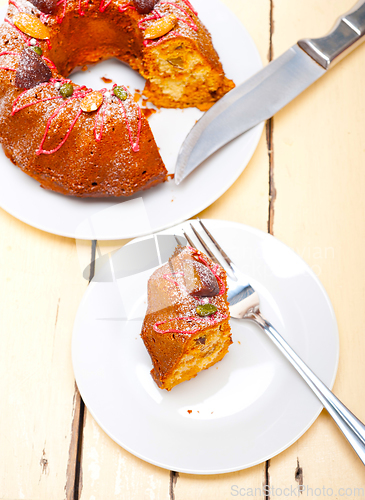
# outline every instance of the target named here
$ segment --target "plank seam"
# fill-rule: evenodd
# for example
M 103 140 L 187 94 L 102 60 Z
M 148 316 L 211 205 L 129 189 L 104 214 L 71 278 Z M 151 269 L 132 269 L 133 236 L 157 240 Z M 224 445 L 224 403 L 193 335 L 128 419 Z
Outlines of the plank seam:
M 274 143 L 273 139 L 274 133 L 274 119 L 270 118 L 266 124 L 266 138 L 269 161 L 269 197 L 268 220 L 268 231 L 270 234 L 274 234 L 274 225 L 275 203 L 277 192 L 276 192 L 274 176 Z M 268 58 L 269 62 L 273 60 L 273 44 L 274 22 L 273 11 L 274 13 L 274 5 L 273 0 L 270 0 L 270 17 L 269 22 L 270 30 L 269 45 Z
M 86 418 L 85 405 L 78 390 L 76 383 L 75 384 L 75 389 L 73 407 L 73 416 L 69 454 L 65 491 L 67 500 L 79 500 L 82 489 L 82 454 L 84 429 Z M 97 240 L 92 240 L 91 251 L 90 271 L 88 281 L 89 285 L 95 274 L 95 265 Z
M 270 465 L 270 460 L 267 460 L 265 463 L 264 474 L 265 474 L 264 485 L 264 500 L 270 500 L 270 475 L 269 471 Z
M 268 217 L 268 232 L 272 235 L 274 232 L 274 207 L 276 196 L 276 192 L 274 180 L 274 146 L 273 142 L 274 126 L 273 118 L 270 118 L 266 124 L 266 138 L 269 162 L 269 194 Z M 270 32 L 269 39 L 269 44 L 268 59 L 270 63 L 273 59 L 273 44 L 274 22 L 274 4 L 273 0 L 270 0 L 269 25 Z M 266 460 L 264 471 L 265 476 L 264 481 L 264 500 L 270 500 L 270 475 L 269 471 L 270 465 L 270 460 Z
M 301 467 L 299 462 L 299 458 L 297 456 L 297 466 L 295 470 L 295 480 L 298 484 L 300 488 L 299 489 L 301 495 L 303 493 L 302 489 L 303 483 L 303 476 L 304 476 L 302 467 Z
M 80 414 L 78 430 L 78 435 L 77 458 L 75 466 L 75 479 L 74 496 L 74 500 L 78 500 L 81 496 L 82 486 L 82 452 L 83 446 L 84 428 L 86 420 L 85 404 L 80 395 Z M 90 273 L 88 282 L 90 283 L 95 275 L 95 264 L 96 258 L 97 240 L 92 240 L 91 251 Z
M 174 471 L 170 471 L 170 477 L 169 492 L 169 496 L 170 500 L 175 500 L 175 489 L 178 477 L 179 477 L 179 473 Z

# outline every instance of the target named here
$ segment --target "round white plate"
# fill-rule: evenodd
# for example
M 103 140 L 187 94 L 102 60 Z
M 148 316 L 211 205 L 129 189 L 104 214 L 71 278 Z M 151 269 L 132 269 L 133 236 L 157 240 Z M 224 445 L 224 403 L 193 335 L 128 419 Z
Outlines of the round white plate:
M 208 206 L 218 198 L 234 183 L 249 161 L 256 147 L 264 125 L 260 124 L 216 153 L 178 187 L 173 180 L 123 201 L 117 198 L 100 200 L 72 198 L 41 189 L 38 183 L 11 163 L 0 148 L 0 164 L 2 175 L 0 186 L 0 206 L 15 217 L 35 227 L 54 234 L 81 239 L 111 240 L 134 237 L 155 232 L 188 219 Z M 201 18 L 211 32 L 215 47 L 221 59 L 227 76 L 239 84 L 262 68 L 262 64 L 258 52 L 251 38 L 239 20 L 218 0 L 193 0 Z M 173 174 L 179 149 L 189 131 L 202 114 L 197 108 L 183 110 L 162 109 L 151 117 L 149 121 L 162 157 L 169 172 Z M 73 80 L 93 88 L 112 87 L 100 80 L 105 76 L 116 82 L 128 85 L 131 90 L 144 88 L 144 79 L 127 66 L 115 60 L 110 60 L 99 64 L 90 70 L 73 74 Z
M 150 376 L 151 360 L 139 335 L 146 307 L 147 280 L 160 261 L 165 261 L 175 244 L 173 234 L 180 235 L 182 226 L 191 234 L 188 223 L 184 223 L 157 236 L 134 240 L 114 254 L 112 266 L 108 262 L 90 285 L 80 305 L 74 327 L 72 346 L 73 365 L 77 384 L 85 404 L 95 419 L 110 437 L 128 451 L 146 461 L 164 468 L 193 474 L 212 474 L 229 472 L 253 466 L 281 452 L 299 438 L 315 420 L 321 410 L 321 404 L 297 373 L 258 327 L 249 321 L 230 319 L 234 342 L 223 360 L 191 380 L 178 385 L 169 392 L 159 389 Z M 263 313 L 311 368 L 331 388 L 333 384 L 337 368 L 339 348 L 337 325 L 333 310 L 324 288 L 308 265 L 290 249 L 272 236 L 255 229 L 232 222 L 209 220 L 205 224 L 239 267 L 249 276 L 260 296 Z

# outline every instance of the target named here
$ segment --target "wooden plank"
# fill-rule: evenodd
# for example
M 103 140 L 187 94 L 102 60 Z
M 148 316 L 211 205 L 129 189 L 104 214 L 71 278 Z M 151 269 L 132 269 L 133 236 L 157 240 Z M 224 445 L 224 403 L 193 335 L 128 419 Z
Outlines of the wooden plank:
M 0 210 L 0 259 L 2 263 L 0 270 L 0 302 L 1 306 L 0 323 L 1 338 L 0 365 L 1 420 L 0 433 L 1 452 L 0 457 L 0 497 L 7 499 L 35 499 L 64 498 L 66 484 L 69 492 L 68 498 L 73 498 L 73 485 L 75 438 L 72 434 L 72 427 L 77 421 L 78 402 L 71 363 L 70 342 L 74 317 L 87 283 L 82 277 L 73 240 L 54 236 L 32 228 Z
M 235 485 L 262 488 L 266 475 L 265 464 L 237 473 L 214 476 L 196 476 L 170 473 L 141 461 L 119 447 L 98 427 L 91 415 L 87 411 L 83 442 L 82 474 L 83 482 L 80 500 L 111 498 L 120 494 L 124 499 L 141 498 L 161 499 L 168 498 L 179 500 L 188 498 L 211 499 L 229 498 L 231 494 L 231 487 Z M 256 152 L 243 173 L 233 186 L 215 203 L 200 214 L 201 217 L 233 220 L 251 225 L 266 230 L 268 213 L 268 154 L 265 134 L 263 134 Z M 254 39 L 265 65 L 268 57 L 270 31 L 270 1 L 242 2 L 238 0 L 225 0 L 224 2 L 242 21 Z M 123 245 L 127 241 L 98 242 L 97 255 L 103 255 Z
M 365 240 L 365 203 L 363 195 L 365 184 L 363 132 L 365 128 L 365 103 L 363 92 L 365 46 L 362 46 L 335 67 L 325 76 L 274 117 L 274 178 L 277 195 L 274 205 L 274 234 L 298 252 L 319 276 L 329 294 L 338 320 L 340 335 L 340 361 L 334 392 L 365 422 L 365 404 L 363 394 L 365 338 L 361 329 L 365 320 L 363 279 L 365 268 L 363 245 Z M 353 488 L 365 488 L 364 469 L 360 461 L 326 412 L 322 412 L 317 421 L 302 438 L 285 452 L 272 460 L 269 471 L 271 484 L 278 488 L 301 484 L 316 491 L 312 496 L 330 496 L 332 488 L 334 498 L 345 495 L 339 488 L 350 488 L 345 496 L 349 498 L 363 497 L 364 493 L 356 494 Z M 335 19 L 353 5 L 353 0 L 308 0 L 304 2 L 288 0 L 275 1 L 274 14 L 275 28 L 273 42 L 275 58 L 300 37 L 323 36 L 331 27 Z

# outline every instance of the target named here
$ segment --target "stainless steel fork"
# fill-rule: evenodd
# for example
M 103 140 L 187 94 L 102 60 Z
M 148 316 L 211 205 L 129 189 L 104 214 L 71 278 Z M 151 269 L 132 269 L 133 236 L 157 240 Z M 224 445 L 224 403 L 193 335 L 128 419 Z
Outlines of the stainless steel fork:
M 268 320 L 263 317 L 260 311 L 260 300 L 258 294 L 250 284 L 246 275 L 241 272 L 228 256 L 199 218 L 197 219 L 201 227 L 221 256 L 224 262 L 218 262 L 205 239 L 200 235 L 191 223 L 192 230 L 207 254 L 214 261 L 226 268 L 229 289 L 228 294 L 228 301 L 230 305 L 230 314 L 234 318 L 251 320 L 261 327 L 278 348 L 290 362 L 306 382 L 332 417 L 351 445 L 365 466 L 365 426 L 330 390 L 312 371 L 295 352 Z M 184 231 L 184 235 L 190 246 L 196 247 L 190 237 Z

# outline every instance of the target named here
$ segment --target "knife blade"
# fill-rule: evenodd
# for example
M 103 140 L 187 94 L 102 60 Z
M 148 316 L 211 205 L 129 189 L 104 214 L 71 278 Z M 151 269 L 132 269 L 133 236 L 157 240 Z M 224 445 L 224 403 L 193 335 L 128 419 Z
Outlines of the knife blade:
M 325 37 L 317 39 L 305 39 L 300 41 L 245 82 L 233 89 L 209 109 L 190 131 L 180 149 L 175 170 L 175 183 L 178 184 L 207 158 L 223 146 L 259 123 L 271 117 L 323 75 L 340 60 L 365 39 L 365 0 L 361 0 L 347 13 L 340 17 L 332 31 Z

